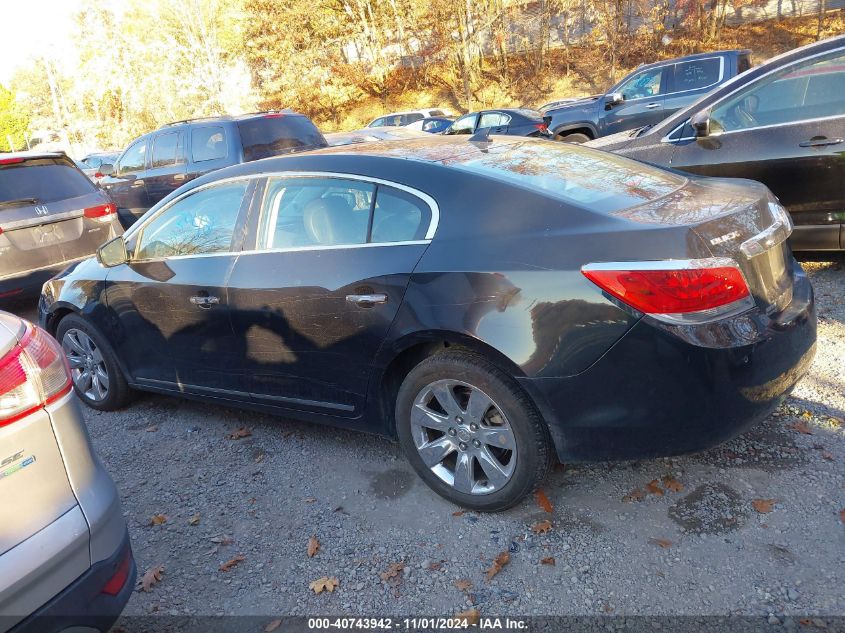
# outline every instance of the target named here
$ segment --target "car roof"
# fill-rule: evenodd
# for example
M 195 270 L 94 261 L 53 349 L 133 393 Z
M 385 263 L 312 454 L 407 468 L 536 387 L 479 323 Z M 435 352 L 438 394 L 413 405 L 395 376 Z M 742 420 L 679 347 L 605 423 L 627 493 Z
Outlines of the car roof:
M 676 63 L 709 58 L 720 56 L 728 56 L 753 53 L 750 49 L 725 49 L 715 51 L 696 53 L 675 58 L 665 59 L 647 64 L 640 65 L 634 69 L 628 74 L 645 69 Z
M 279 116 L 304 117 L 307 115 L 288 109 L 282 110 L 272 110 L 234 115 L 221 115 L 205 117 L 200 117 L 170 122 L 162 125 L 152 132 L 169 127 L 190 124 L 197 124 L 223 122 L 238 122 L 270 116 L 274 115 Z
M 43 152 L 39 151 L 20 151 L 18 152 L 6 152 L 0 153 L 0 160 L 23 158 L 26 159 L 49 158 L 69 158 L 64 152 L 58 151 Z

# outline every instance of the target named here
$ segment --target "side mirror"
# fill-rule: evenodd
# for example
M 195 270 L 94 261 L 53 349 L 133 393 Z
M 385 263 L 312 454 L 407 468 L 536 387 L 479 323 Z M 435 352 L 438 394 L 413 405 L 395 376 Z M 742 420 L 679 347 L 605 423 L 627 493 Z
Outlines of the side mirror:
M 118 236 L 100 246 L 96 252 L 96 256 L 99 263 L 106 267 L 113 267 L 128 262 L 128 256 L 125 242 L 123 236 Z
M 617 105 L 621 103 L 625 100 L 624 94 L 616 92 L 615 93 L 611 93 L 606 96 L 606 104 L 610 106 Z
M 697 113 L 690 118 L 690 124 L 693 129 L 696 138 L 703 138 L 710 135 L 710 114 L 709 110 L 704 110 Z
M 114 165 L 107 163 L 103 163 L 98 170 L 98 174 L 105 176 L 109 176 L 114 174 Z

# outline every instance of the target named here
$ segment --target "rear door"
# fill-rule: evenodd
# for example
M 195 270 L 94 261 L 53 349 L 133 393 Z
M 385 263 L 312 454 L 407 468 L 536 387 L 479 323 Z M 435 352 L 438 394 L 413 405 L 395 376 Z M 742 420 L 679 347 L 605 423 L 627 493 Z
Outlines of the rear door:
M 625 99 L 621 103 L 614 105 L 607 104 L 601 113 L 603 126 L 602 135 L 608 135 L 623 131 L 657 123 L 664 118 L 664 98 L 668 77 L 668 70 L 673 66 L 663 66 L 644 70 L 634 74 L 618 86 L 612 92 L 621 93 Z
M 511 120 L 509 115 L 496 111 L 485 111 L 480 114 L 477 130 L 489 128 L 491 134 L 506 134 L 508 131 L 508 126 Z
M 190 125 L 187 135 L 188 145 L 188 164 L 186 180 L 192 179 L 209 172 L 227 166 L 239 163 L 241 159 L 234 147 L 231 137 L 231 128 L 221 124 L 215 124 Z
M 154 205 L 180 186 L 186 181 L 187 169 L 184 134 L 184 130 L 164 130 L 153 135 L 151 141 L 151 161 L 150 168 L 144 176 L 146 187 L 149 205 Z
M 667 67 L 667 85 L 662 116 L 664 118 L 689 105 L 723 81 L 726 72 L 725 65 L 727 61 L 724 56 L 711 57 L 680 62 Z
M 66 156 L 55 157 L 29 158 L 0 163 L 0 278 L 28 271 L 51 267 L 92 254 L 98 246 L 115 234 L 110 217 L 94 219 L 85 218 L 85 209 L 99 207 L 110 201 Z
M 695 140 L 685 133 L 686 140 L 678 141 L 671 160 L 671 167 L 704 175 L 749 178 L 763 182 L 775 193 L 791 214 L 797 229 L 795 239 L 800 241 L 801 226 L 818 227 L 820 241 L 815 247 L 840 248 L 839 232 L 845 207 L 845 89 L 845 51 L 840 50 L 798 62 L 769 74 L 718 102 L 711 108 L 711 136 Z
M 233 380 L 231 355 L 234 348 L 225 289 L 226 279 L 238 254 L 243 233 L 242 227 L 250 181 L 240 178 L 191 191 L 148 219 L 128 238 L 129 262 L 109 270 L 106 283 L 107 304 L 117 327 L 112 343 L 135 381 L 156 388 L 199 393 L 211 390 L 231 390 Z
M 279 407 L 352 416 L 362 411 L 375 356 L 400 306 L 413 269 L 426 249 L 437 218 L 436 203 L 425 195 L 395 185 L 354 176 L 332 177 L 317 174 L 306 177 L 269 177 L 256 220 L 254 249 L 244 252 L 234 265 L 228 286 L 233 328 L 239 347 L 239 372 L 254 401 Z

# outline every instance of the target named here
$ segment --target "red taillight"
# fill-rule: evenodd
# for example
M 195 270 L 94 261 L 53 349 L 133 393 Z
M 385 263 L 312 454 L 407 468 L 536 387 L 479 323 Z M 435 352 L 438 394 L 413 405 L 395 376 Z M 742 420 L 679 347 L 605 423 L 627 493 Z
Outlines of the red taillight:
M 94 175 L 95 178 L 103 178 L 104 176 L 102 173 L 98 172 L 97 171 Z
M 582 268 L 582 274 L 609 294 L 641 312 L 654 315 L 682 315 L 715 310 L 750 298 L 750 292 L 742 273 L 730 260 L 719 259 L 715 260 L 694 260 L 679 262 L 653 262 L 588 265 Z
M 15 164 L 24 162 L 25 158 L 21 157 L 13 157 L 9 158 L 0 158 L 0 165 L 11 164 Z
M 540 131 L 544 133 L 548 133 L 548 128 L 546 124 L 544 123 L 542 124 L 536 124 L 535 127 Z
M 127 552 L 114 574 L 102 588 L 101 593 L 113 596 L 118 595 L 125 585 L 129 575 L 131 564 L 130 554 Z
M 68 365 L 60 345 L 42 329 L 28 324 L 26 332 L 20 342 L 0 360 L 0 427 L 9 424 L 29 414 L 69 392 L 71 385 L 71 380 Z
M 109 203 L 84 209 L 84 216 L 87 218 L 107 218 L 112 214 L 116 213 L 117 209 L 115 203 Z
M 268 113 L 270 114 L 265 114 L 263 118 L 284 118 L 286 114 L 282 113 Z

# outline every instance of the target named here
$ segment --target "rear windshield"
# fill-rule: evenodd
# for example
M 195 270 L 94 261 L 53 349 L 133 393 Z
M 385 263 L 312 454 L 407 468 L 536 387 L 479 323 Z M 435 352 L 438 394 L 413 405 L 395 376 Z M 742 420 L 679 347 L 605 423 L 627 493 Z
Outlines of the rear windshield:
M 524 108 L 522 108 L 515 111 L 526 118 L 533 120 L 543 120 L 543 115 L 539 112 L 535 110 Z
M 492 145 L 488 148 L 443 161 L 456 168 L 506 181 L 533 190 L 539 190 L 566 202 L 603 213 L 611 213 L 653 200 L 673 192 L 686 182 L 682 176 L 615 155 L 568 143 L 537 142 Z
M 239 123 L 239 129 L 243 145 L 244 161 L 255 160 L 279 154 L 328 146 L 326 140 L 317 128 L 307 117 L 286 115 L 271 116 L 249 119 Z
M 45 158 L 25 161 L 25 162 L 0 166 L 0 202 L 29 199 L 35 199 L 37 203 L 51 202 L 86 195 L 96 190 L 92 182 L 66 159 Z

